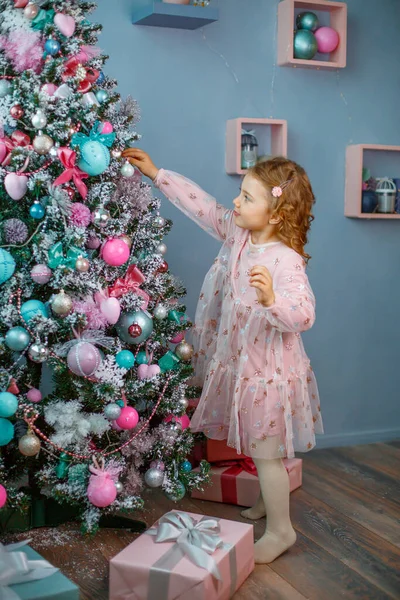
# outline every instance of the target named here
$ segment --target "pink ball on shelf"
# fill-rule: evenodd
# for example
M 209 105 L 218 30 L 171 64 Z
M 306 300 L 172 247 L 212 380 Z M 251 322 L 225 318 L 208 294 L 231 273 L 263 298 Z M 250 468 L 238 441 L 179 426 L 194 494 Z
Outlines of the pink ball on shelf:
M 7 494 L 6 490 L 4 486 L 0 484 L 0 508 L 1 508 L 6 504 L 7 498 Z
M 337 47 L 339 43 L 339 35 L 336 30 L 330 27 L 321 27 L 314 32 L 315 37 L 317 41 L 318 51 L 320 53 L 329 53 L 334 51 Z
M 100 132 L 100 133 L 107 134 L 111 133 L 113 132 L 113 128 L 112 124 L 108 121 L 106 121 L 101 123 L 99 128 Z
M 182 430 L 187 429 L 190 425 L 190 421 L 189 417 L 185 414 L 186 415 L 178 416 L 170 415 L 165 418 L 163 421 L 167 423 L 173 420 L 181 424 Z
M 120 266 L 124 264 L 129 258 L 130 254 L 130 250 L 128 245 L 122 240 L 118 238 L 114 238 L 107 241 L 103 247 L 102 252 L 102 257 L 104 261 L 108 264 L 112 266 Z
M 139 416 L 137 411 L 133 407 L 125 406 L 121 411 L 120 417 L 115 421 L 118 426 L 125 430 L 133 429 L 137 424 L 139 420 Z
M 171 343 L 176 344 L 180 343 L 184 338 L 184 332 L 180 332 L 173 338 L 169 340 Z
M 41 401 L 42 400 L 42 396 L 41 391 L 35 388 L 31 388 L 27 393 L 27 398 L 30 402 L 37 403 Z

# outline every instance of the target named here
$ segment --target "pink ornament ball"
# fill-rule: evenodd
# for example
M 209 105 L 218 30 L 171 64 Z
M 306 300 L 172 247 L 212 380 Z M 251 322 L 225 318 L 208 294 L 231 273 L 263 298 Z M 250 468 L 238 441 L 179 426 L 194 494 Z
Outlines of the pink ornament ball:
M 89 249 L 98 249 L 101 244 L 101 240 L 96 236 L 92 234 L 90 234 L 86 242 L 86 247 Z
M 168 423 L 174 419 L 177 422 L 181 424 L 182 430 L 187 429 L 190 425 L 190 420 L 189 418 L 186 414 L 182 416 L 177 416 L 171 415 L 167 416 L 164 420 L 164 422 Z
M 113 132 L 113 127 L 111 123 L 107 121 L 104 122 L 100 124 L 100 133 L 104 134 L 108 134 Z
M 117 238 L 114 238 L 107 241 L 104 246 L 102 250 L 102 257 L 104 261 L 108 264 L 112 266 L 120 266 L 127 262 L 129 258 L 130 254 L 130 250 L 128 245 L 122 240 Z
M 113 430 L 120 432 L 124 430 L 119 426 L 115 420 L 111 422 L 111 426 Z
M 171 343 L 176 344 L 180 343 L 184 338 L 184 332 L 180 332 L 173 338 L 169 340 Z
M 132 407 L 127 406 L 122 408 L 120 416 L 116 421 L 117 425 L 124 430 L 129 430 L 135 428 L 139 420 L 139 416 L 137 411 Z
M 41 391 L 35 388 L 31 388 L 27 393 L 27 398 L 30 402 L 37 403 L 41 401 L 42 400 L 42 396 Z
M 321 27 L 314 32 L 315 37 L 317 41 L 318 51 L 320 53 L 330 53 L 334 51 L 337 47 L 339 43 L 339 35 L 336 30 L 330 27 Z
M 101 356 L 99 351 L 93 344 L 84 341 L 80 341 L 73 346 L 69 351 L 67 357 L 67 362 L 70 369 L 74 374 L 88 377 L 94 374 L 101 362 Z
M 31 277 L 34 282 L 41 285 L 46 284 L 49 282 L 52 276 L 52 271 L 47 265 L 43 264 L 38 264 L 33 267 L 31 271 Z
M 58 88 L 58 86 L 53 83 L 46 83 L 41 87 L 41 91 L 45 93 L 49 96 L 52 97 L 55 93 Z
M 90 481 L 87 491 L 87 495 L 90 502 L 95 506 L 103 509 L 113 503 L 117 495 L 117 490 L 114 482 L 107 473 L 108 476 L 99 476 L 94 479 L 94 481 Z
M 4 486 L 0 484 L 0 508 L 1 508 L 6 504 L 7 498 L 7 494 L 6 490 Z

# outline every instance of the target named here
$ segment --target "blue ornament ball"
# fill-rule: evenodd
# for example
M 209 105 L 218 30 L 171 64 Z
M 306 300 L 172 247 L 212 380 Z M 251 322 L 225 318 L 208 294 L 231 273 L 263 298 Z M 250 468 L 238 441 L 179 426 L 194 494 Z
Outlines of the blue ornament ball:
M 49 38 L 51 39 L 46 40 L 44 47 L 45 52 L 53 56 L 57 54 L 60 50 L 60 44 L 57 40 L 53 39 Z
M 178 481 L 177 483 L 178 485 L 178 489 L 176 493 L 165 493 L 166 497 L 170 500 L 176 502 L 182 499 L 185 495 L 186 491 L 185 487 L 182 482 Z
M 14 427 L 11 422 L 4 418 L 0 418 L 0 446 L 4 446 L 8 444 L 13 438 L 14 436 Z
M 315 55 L 318 49 L 317 42 L 314 34 L 310 31 L 305 29 L 301 29 L 296 32 L 294 36 L 294 58 L 301 59 L 311 60 Z
M 38 202 L 34 202 L 34 203 L 30 208 L 29 212 L 31 217 L 35 219 L 42 219 L 45 213 L 45 210 L 43 206 Z
M 136 362 L 138 365 L 143 364 L 148 364 L 148 359 L 145 351 L 139 351 L 139 352 L 136 357 Z
M 101 85 L 103 84 L 105 80 L 105 76 L 103 72 L 101 70 L 100 73 L 97 80 L 96 79 L 96 83 L 97 85 Z
M 29 300 L 22 304 L 21 309 L 21 314 L 25 322 L 29 322 L 35 315 L 40 314 L 48 318 L 49 316 L 48 310 L 45 304 L 38 300 L 33 299 Z
M 9 348 L 14 351 L 20 352 L 26 349 L 30 343 L 31 339 L 29 332 L 23 327 L 19 326 L 15 326 L 8 330 L 5 337 L 5 342 L 8 347 Z
M 110 161 L 110 153 L 107 147 L 98 141 L 93 140 L 89 140 L 82 145 L 80 153 L 80 158 L 78 162 L 78 167 L 90 176 L 96 176 L 101 174 L 108 168 Z
M 103 103 L 108 99 L 109 95 L 107 91 L 103 89 L 98 89 L 95 94 L 96 98 L 101 105 Z
M 318 29 L 319 23 L 318 18 L 316 14 L 312 12 L 303 12 L 298 15 L 296 19 L 296 23 L 297 29 L 308 30 L 314 32 Z
M 153 320 L 149 314 L 145 311 L 140 310 L 138 311 L 126 312 L 122 313 L 116 325 L 116 330 L 120 338 L 128 344 L 140 344 L 149 338 L 153 330 Z M 129 327 L 136 322 L 140 326 L 142 333 L 136 337 L 132 337 L 129 333 Z
M 131 351 L 127 350 L 123 350 L 119 352 L 118 352 L 116 356 L 116 362 L 118 366 L 122 368 L 129 369 L 133 367 L 135 363 L 135 357 L 133 353 Z
M 186 460 L 182 462 L 180 466 L 180 470 L 185 473 L 187 473 L 191 471 L 192 469 L 192 464 L 187 460 Z
M 18 408 L 18 398 L 13 394 L 9 392 L 0 392 L 0 417 L 10 417 L 14 415 Z
M 8 280 L 13 274 L 15 270 L 15 261 L 11 254 L 7 251 L 0 247 L 0 284 L 1 284 Z
M 123 408 L 125 406 L 125 402 L 121 399 L 117 400 L 116 399 L 115 405 L 116 403 L 119 407 Z

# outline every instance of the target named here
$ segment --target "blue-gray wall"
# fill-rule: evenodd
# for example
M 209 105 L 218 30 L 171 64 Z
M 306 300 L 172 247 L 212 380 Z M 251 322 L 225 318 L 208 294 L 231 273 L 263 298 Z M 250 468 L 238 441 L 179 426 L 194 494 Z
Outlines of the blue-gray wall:
M 348 67 L 337 72 L 276 67 L 276 26 L 277 0 L 213 0 L 220 8 L 220 22 L 193 32 L 170 29 L 133 26 L 130 21 L 134 8 L 146 0 L 98 0 L 99 7 L 93 18 L 105 26 L 99 45 L 111 56 L 105 71 L 118 79 L 120 93 L 134 96 L 141 106 L 142 118 L 138 128 L 143 137 L 141 146 L 151 154 L 156 164 L 182 173 L 196 181 L 228 207 L 237 192 L 240 178 L 226 175 L 224 167 L 226 119 L 240 117 L 274 117 L 288 120 L 288 156 L 304 166 L 310 176 L 317 199 L 310 249 L 312 257 L 309 274 L 317 299 L 317 323 L 304 339 L 319 381 L 326 434 L 319 439 L 319 447 L 379 441 L 400 437 L 399 393 L 395 381 L 399 382 L 400 220 L 390 222 L 351 220 L 344 217 L 345 147 L 351 143 L 375 143 L 400 145 L 400 82 L 399 69 L 400 45 L 400 0 L 348 0 Z M 168 239 L 168 262 L 171 268 L 186 284 L 188 312 L 193 316 L 202 280 L 218 250 L 218 244 L 165 201 L 162 213 L 174 220 L 174 227 Z M 370 162 L 375 175 L 400 176 L 400 157 L 393 154 L 386 164 Z

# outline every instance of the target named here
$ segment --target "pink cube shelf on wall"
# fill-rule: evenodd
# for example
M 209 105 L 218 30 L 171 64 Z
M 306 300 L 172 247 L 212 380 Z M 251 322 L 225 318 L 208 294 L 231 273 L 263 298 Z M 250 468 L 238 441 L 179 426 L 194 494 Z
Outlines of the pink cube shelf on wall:
M 241 135 L 242 129 L 249 130 L 255 130 L 255 135 L 259 144 L 258 152 L 259 156 L 287 156 L 287 122 L 283 120 L 256 118 L 238 118 L 227 121 L 226 136 L 226 173 L 236 175 L 245 175 L 246 169 L 241 169 Z
M 343 2 L 335 2 L 320 0 L 282 0 L 278 5 L 278 39 L 277 60 L 278 66 L 285 66 L 324 69 L 334 69 L 346 67 L 347 26 L 347 4 Z M 324 54 L 317 54 L 315 58 L 310 60 L 294 58 L 293 40 L 295 27 L 296 15 L 300 11 L 309 11 L 322 14 L 328 19 L 326 23 L 321 19 L 321 25 L 328 25 L 337 31 L 339 35 L 340 41 L 336 50 L 328 55 Z M 328 57 L 327 61 L 324 57 Z
M 391 146 L 371 144 L 359 144 L 348 146 L 346 150 L 346 167 L 345 190 L 345 217 L 368 219 L 400 219 L 400 214 L 370 213 L 362 213 L 362 175 L 364 163 L 364 151 L 400 152 L 400 146 Z M 400 162 L 400 154 L 399 156 L 399 164 Z

